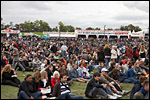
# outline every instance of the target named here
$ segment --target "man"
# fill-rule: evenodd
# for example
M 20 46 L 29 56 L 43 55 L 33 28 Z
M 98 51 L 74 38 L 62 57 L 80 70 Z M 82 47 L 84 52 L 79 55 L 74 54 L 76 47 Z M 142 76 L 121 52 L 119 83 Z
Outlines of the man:
M 13 68 L 16 67 L 15 69 L 18 68 L 14 65 L 16 65 L 16 61 L 17 63 L 23 72 L 25 71 L 25 69 L 21 64 L 20 62 L 21 58 L 19 60 L 19 54 L 18 50 L 14 45 L 13 54 L 13 61 L 12 66 Z
M 32 62 L 33 69 L 35 72 L 35 70 L 40 68 L 41 61 L 39 60 L 37 56 L 35 56 Z
M 65 42 L 61 47 L 61 49 L 62 55 L 65 60 L 67 60 L 67 56 L 66 52 L 68 48 L 65 44 Z
M 101 74 L 100 81 L 104 82 L 112 88 L 115 93 L 123 95 L 126 91 L 123 91 L 120 86 L 117 82 L 117 80 L 116 82 L 113 78 L 109 77 L 107 73 L 109 71 L 105 68 L 104 68 L 101 70 Z
M 56 54 L 57 50 L 56 43 L 53 43 L 55 44 L 51 47 L 51 51 Z
M 66 74 L 62 74 L 60 77 L 60 81 L 56 83 L 53 91 L 52 96 L 57 97 L 62 96 L 60 95 L 68 94 L 71 100 L 72 99 L 85 99 L 81 96 L 79 96 L 71 94 L 71 92 L 67 82 L 67 75 Z
M 99 81 L 100 79 L 100 75 L 97 71 L 95 74 L 94 72 L 93 78 L 88 82 L 85 92 L 85 96 L 90 98 L 94 98 L 97 96 L 95 95 L 101 94 L 102 96 L 98 98 L 101 99 L 107 99 L 105 98 L 113 99 L 117 99 L 117 98 L 119 95 L 113 93 L 107 85 L 108 84 L 103 83 Z M 105 91 L 106 89 L 106 93 Z
M 149 80 L 147 80 L 149 79 L 145 80 L 143 86 L 140 90 L 140 92 L 139 90 L 136 94 L 135 92 L 134 99 L 144 99 L 145 97 L 145 95 L 146 97 L 148 93 L 149 95 Z M 148 98 L 149 100 L 149 97 Z

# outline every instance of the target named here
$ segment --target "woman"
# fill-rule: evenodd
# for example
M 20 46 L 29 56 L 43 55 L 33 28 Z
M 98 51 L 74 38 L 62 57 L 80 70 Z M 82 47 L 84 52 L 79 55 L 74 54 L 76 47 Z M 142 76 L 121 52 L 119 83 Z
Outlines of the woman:
M 2 84 L 5 85 L 9 85 L 17 87 L 21 86 L 20 85 L 20 81 L 17 77 L 16 73 L 14 72 L 16 71 L 11 69 L 11 65 L 9 64 L 7 64 L 3 69 L 1 72 L 2 80 Z
M 104 62 L 104 57 L 105 59 L 103 47 L 100 47 L 98 53 L 97 52 L 98 56 L 98 61 L 100 62 Z
M 53 75 L 53 78 L 51 79 L 52 89 L 55 85 L 57 81 L 58 83 L 60 80 L 60 75 L 58 71 L 55 71 Z
M 67 65 L 67 70 L 70 71 L 70 69 L 71 69 L 73 64 L 73 60 L 70 60 L 68 64 Z
M 146 56 L 146 51 L 144 45 L 142 45 L 140 49 L 139 56 L 140 54 L 140 57 L 143 61 L 144 63 Z
M 35 72 L 33 76 L 33 81 L 35 85 L 36 83 L 36 88 L 37 90 L 41 90 L 39 87 L 39 82 L 41 78 L 41 76 L 40 72 Z
M 87 70 L 81 62 L 79 65 L 79 66 L 78 70 L 77 70 L 79 74 L 79 76 L 85 79 L 91 79 L 92 78 Z
M 32 75 L 28 74 L 22 83 L 21 83 L 18 94 L 18 99 L 38 99 L 41 95 L 42 97 L 42 95 L 41 91 L 37 91 L 36 87 L 32 80 Z
M 133 54 L 132 47 L 128 47 L 127 49 L 126 47 L 126 52 L 125 56 L 129 57 L 133 57 Z
M 111 59 L 115 59 L 116 62 L 117 59 L 117 53 L 116 46 L 112 46 L 111 53 Z
M 50 88 L 49 82 L 48 81 L 47 72 L 46 71 L 42 71 L 41 74 L 41 78 L 39 82 L 39 87 L 42 89 L 46 88 Z

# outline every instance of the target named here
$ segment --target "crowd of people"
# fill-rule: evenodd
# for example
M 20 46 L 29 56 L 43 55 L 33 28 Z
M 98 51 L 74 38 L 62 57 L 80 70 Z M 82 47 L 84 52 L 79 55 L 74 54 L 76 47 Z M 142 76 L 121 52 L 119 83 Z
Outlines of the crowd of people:
M 109 41 L 100 39 L 68 38 L 52 38 L 30 37 L 24 37 L 20 38 L 16 37 L 9 37 L 7 38 L 1 38 L 1 67 L 2 85 L 9 85 L 14 86 L 19 88 L 18 95 L 17 94 L 18 99 L 38 99 L 42 98 L 51 99 L 84 99 L 84 97 L 72 94 L 70 90 L 69 86 L 73 86 L 73 82 L 76 81 L 86 83 L 85 97 L 90 98 L 96 98 L 98 94 L 100 99 L 115 99 L 120 98 L 124 95 L 130 93 L 130 99 L 135 99 L 139 98 L 144 99 L 149 99 L 149 41 L 145 41 L 138 39 L 117 39 Z M 134 85 L 130 92 L 122 89 L 120 83 L 133 83 Z M 16 72 L 18 70 L 22 71 L 22 76 L 25 77 L 23 82 L 20 82 Z M 25 71 L 30 71 L 34 73 L 33 75 L 28 74 L 26 77 L 24 74 Z

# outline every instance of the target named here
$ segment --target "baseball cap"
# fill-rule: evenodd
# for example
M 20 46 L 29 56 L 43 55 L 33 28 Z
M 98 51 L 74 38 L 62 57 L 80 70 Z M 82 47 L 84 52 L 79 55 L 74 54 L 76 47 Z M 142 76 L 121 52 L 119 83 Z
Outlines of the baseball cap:
M 102 68 L 101 72 L 106 71 L 104 72 L 108 71 L 106 68 Z

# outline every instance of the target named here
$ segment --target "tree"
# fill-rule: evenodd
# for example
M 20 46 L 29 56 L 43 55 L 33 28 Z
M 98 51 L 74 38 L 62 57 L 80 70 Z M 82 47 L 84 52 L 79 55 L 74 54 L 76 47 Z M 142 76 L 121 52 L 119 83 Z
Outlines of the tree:
M 59 30 L 60 32 L 64 32 L 64 28 L 65 30 L 64 25 L 61 21 L 57 24 L 59 25 Z
M 53 33 L 54 32 L 58 32 L 58 27 L 57 26 L 54 28 L 52 28 Z
M 108 28 L 107 30 L 114 30 L 112 28 Z
M 87 27 L 89 28 L 86 28 L 86 30 L 93 30 L 95 29 L 91 27 Z
M 65 26 L 67 27 L 67 31 L 70 32 L 74 32 L 75 30 L 73 26 L 69 25 Z
M 100 28 L 96 27 L 95 30 L 102 30 Z
M 82 28 L 78 27 L 76 27 L 76 30 L 82 30 Z

